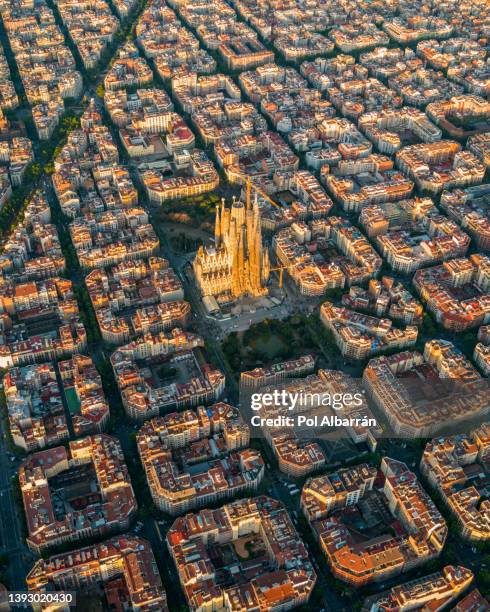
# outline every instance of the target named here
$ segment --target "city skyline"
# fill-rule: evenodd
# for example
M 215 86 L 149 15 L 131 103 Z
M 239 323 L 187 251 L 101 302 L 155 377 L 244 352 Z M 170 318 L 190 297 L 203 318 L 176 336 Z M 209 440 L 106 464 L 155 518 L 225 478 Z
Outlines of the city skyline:
M 274 612 L 293 609 L 320 612 L 484 612 L 490 609 L 490 7 L 488 0 L 57 0 L 0 0 L 0 610 L 31 609 L 35 611 Z

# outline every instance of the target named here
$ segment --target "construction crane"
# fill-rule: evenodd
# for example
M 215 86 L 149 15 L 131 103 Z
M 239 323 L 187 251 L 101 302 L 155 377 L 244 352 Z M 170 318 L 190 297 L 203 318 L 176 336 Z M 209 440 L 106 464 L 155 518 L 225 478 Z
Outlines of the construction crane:
M 273 206 L 277 208 L 282 208 L 274 201 L 261 189 L 252 183 L 251 179 L 247 175 L 246 180 L 246 199 L 247 207 L 249 207 L 251 202 L 251 193 L 252 189 L 259 195 L 265 199 L 269 203 Z M 270 268 L 270 272 L 279 272 L 279 288 L 282 289 L 283 281 L 283 272 L 293 266 L 290 265 L 288 266 L 278 266 L 271 269 Z
M 263 197 L 265 201 L 277 208 L 281 208 L 278 204 L 261 189 L 251 181 L 249 176 L 241 175 L 245 180 L 246 198 L 247 208 L 251 207 L 250 206 L 250 197 L 252 194 L 252 189 L 259 195 Z M 293 266 L 278 266 L 270 269 L 269 272 L 279 272 L 279 289 L 282 289 L 282 277 L 284 270 L 287 270 Z
M 275 267 L 270 269 L 270 272 L 279 272 L 279 288 L 282 289 L 283 279 L 283 274 L 284 270 L 288 270 L 290 268 L 295 266 L 291 265 L 288 265 L 290 266 L 285 266 Z
M 278 204 L 267 195 L 263 190 L 258 187 L 251 181 L 250 177 L 246 177 L 246 200 L 247 206 L 250 206 L 251 200 L 251 190 L 253 189 L 256 193 L 262 197 L 269 203 L 273 206 L 277 208 L 282 208 Z

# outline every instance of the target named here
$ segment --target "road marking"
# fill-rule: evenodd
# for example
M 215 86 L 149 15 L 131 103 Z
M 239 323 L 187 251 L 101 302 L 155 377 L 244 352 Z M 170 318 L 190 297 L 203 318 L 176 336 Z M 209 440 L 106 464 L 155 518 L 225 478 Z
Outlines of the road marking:
M 163 541 L 163 539 L 160 530 L 159 526 L 156 520 L 154 520 L 155 527 L 157 531 L 158 535 L 159 538 L 162 543 Z

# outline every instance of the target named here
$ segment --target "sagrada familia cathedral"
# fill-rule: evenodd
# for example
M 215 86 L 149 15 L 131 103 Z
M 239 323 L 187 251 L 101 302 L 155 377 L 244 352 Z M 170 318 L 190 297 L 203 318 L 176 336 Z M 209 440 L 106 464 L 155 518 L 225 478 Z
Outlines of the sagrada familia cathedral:
M 231 208 L 225 208 L 224 200 L 216 209 L 215 234 L 215 247 L 200 247 L 193 264 L 194 274 L 203 296 L 212 296 L 233 301 L 243 297 L 259 297 L 267 294 L 266 284 L 270 273 L 270 267 L 268 250 L 263 248 L 259 207 L 256 198 L 252 206 L 248 197 L 246 204 L 234 198 Z

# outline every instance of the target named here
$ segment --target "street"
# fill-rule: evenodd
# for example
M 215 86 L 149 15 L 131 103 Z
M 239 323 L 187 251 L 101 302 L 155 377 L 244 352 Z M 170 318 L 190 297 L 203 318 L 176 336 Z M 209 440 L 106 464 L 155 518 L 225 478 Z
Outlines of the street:
M 17 475 L 20 460 L 11 461 L 5 439 L 5 435 L 3 431 L 0 437 L 0 511 L 2 519 L 0 523 L 1 543 L 0 552 L 8 556 L 8 564 L 7 573 L 10 589 L 25 590 L 24 578 L 33 565 L 36 557 L 25 545 L 19 518 L 20 509 L 14 499 L 12 489 L 12 481 Z

